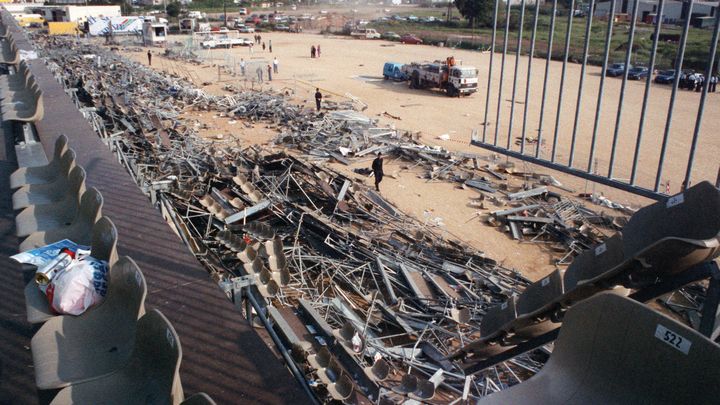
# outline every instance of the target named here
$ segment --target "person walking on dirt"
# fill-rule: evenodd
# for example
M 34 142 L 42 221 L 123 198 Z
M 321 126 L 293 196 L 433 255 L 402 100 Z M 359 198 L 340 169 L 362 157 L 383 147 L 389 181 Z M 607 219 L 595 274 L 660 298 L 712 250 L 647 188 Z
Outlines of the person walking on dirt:
M 709 92 L 715 92 L 718 80 L 718 76 L 717 75 L 713 75 L 710 77 Z
M 267 65 L 268 80 L 271 81 L 272 81 L 272 68 L 270 64 Z
M 320 91 L 319 92 L 319 88 L 316 88 L 315 98 L 316 104 L 316 110 L 319 111 L 320 111 L 321 107 L 321 102 L 323 97 Z
M 316 49 L 314 45 L 312 45 L 311 48 L 311 58 L 315 58 L 316 54 Z
M 240 63 L 241 75 L 244 76 L 246 75 L 246 63 L 242 57 Z
M 372 165 L 372 169 L 375 179 L 375 188 L 379 193 L 379 185 L 384 175 L 383 170 L 383 160 L 381 152 L 377 152 L 377 157 L 373 160 Z
M 262 48 L 264 52 L 266 48 L 266 46 L 265 42 L 262 42 Z
M 152 54 L 150 50 L 148 50 L 147 55 L 148 61 L 148 65 L 151 66 L 152 56 Z
M 258 66 L 257 70 L 256 68 L 256 73 L 258 78 L 258 82 L 261 83 L 263 83 L 263 70 L 261 66 Z
M 321 53 L 320 49 L 320 45 L 318 45 L 317 48 L 317 57 L 320 58 L 320 53 Z
M 252 56 L 254 52 L 253 47 L 254 49 L 254 47 L 252 43 L 251 43 L 249 47 L 249 52 Z
M 273 52 L 272 49 L 272 40 L 269 40 L 268 43 L 269 52 L 271 53 Z
M 279 73 L 278 72 L 279 62 L 276 56 L 273 61 L 273 69 L 275 74 Z

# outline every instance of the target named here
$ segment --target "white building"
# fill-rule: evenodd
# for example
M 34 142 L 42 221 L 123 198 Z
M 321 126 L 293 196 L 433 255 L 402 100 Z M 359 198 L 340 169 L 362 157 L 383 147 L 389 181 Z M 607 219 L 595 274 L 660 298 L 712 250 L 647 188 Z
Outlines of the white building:
M 121 9 L 119 5 L 95 6 L 87 6 L 59 5 L 57 6 L 50 6 L 32 7 L 35 13 L 42 14 L 46 21 L 69 22 L 82 22 L 86 21 L 88 17 L 93 17 L 97 18 L 104 17 L 121 17 Z
M 685 19 L 687 11 L 687 2 L 669 0 L 665 2 L 663 14 L 663 23 L 674 23 Z M 711 16 L 715 16 L 719 2 L 696 1 L 693 5 L 691 17 Z M 648 15 L 657 13 L 658 5 L 658 0 L 639 0 L 637 19 L 641 21 L 645 20 Z M 615 0 L 615 14 L 631 14 L 636 0 Z M 606 17 L 609 13 L 611 2 L 607 1 L 597 4 L 595 11 L 596 17 Z

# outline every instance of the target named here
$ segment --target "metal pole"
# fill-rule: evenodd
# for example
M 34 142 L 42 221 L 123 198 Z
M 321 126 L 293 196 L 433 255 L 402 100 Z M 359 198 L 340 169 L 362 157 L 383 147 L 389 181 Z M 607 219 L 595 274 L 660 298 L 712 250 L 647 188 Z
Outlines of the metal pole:
M 702 90 L 701 98 L 699 106 L 692 140 L 685 178 L 685 186 L 689 188 L 694 163 L 695 153 L 700 132 L 709 85 L 714 69 L 715 59 L 718 41 L 718 35 L 720 28 L 720 14 L 716 9 L 716 20 L 711 44 L 710 53 L 707 64 L 705 79 Z
M 521 5 L 520 3 L 521 10 L 519 24 L 517 45 L 516 54 L 516 58 L 514 70 L 513 85 L 511 101 L 511 107 L 508 133 L 507 150 L 511 149 L 512 130 L 514 113 L 517 83 L 518 69 L 520 62 L 520 58 L 524 20 L 525 8 L 525 0 L 521 0 Z
M 571 0 L 569 9 L 568 20 L 566 30 L 565 47 L 561 75 L 558 99 L 558 104 L 556 114 L 556 118 L 553 139 L 553 143 L 551 155 L 551 162 L 555 162 L 556 158 L 557 144 L 557 139 L 558 139 L 563 97 L 564 89 L 564 85 L 566 74 L 567 63 L 569 55 L 571 34 L 573 16 L 575 0 Z
M 592 168 L 599 125 L 599 121 L 603 96 L 603 92 L 606 74 L 607 65 L 608 61 L 614 21 L 616 1 L 610 1 L 610 9 L 608 17 L 608 24 L 606 33 L 605 46 L 600 82 L 596 107 L 595 118 L 592 137 L 590 150 L 590 154 L 588 159 L 587 172 L 592 174 Z
M 589 49 L 590 36 L 593 16 L 594 12 L 595 0 L 591 0 L 589 11 L 587 17 L 587 21 L 585 33 L 585 40 L 581 72 L 579 81 L 577 101 L 571 140 L 571 145 L 568 166 L 573 167 L 576 138 L 578 124 L 584 85 L 584 81 Z
M 659 0 L 657 14 L 657 18 L 653 41 L 648 73 L 646 80 L 643 102 L 640 117 L 638 133 L 634 153 L 632 169 L 630 179 L 630 184 L 634 185 L 636 180 L 637 166 L 644 128 L 645 117 L 652 79 L 656 57 L 657 48 L 662 22 L 662 18 L 664 10 L 664 4 L 665 0 Z
M 533 56 L 534 58 L 535 42 L 539 12 L 539 2 L 536 0 L 533 26 L 533 30 L 531 36 L 531 45 L 528 57 L 528 67 L 526 83 L 526 91 L 523 118 L 521 145 L 520 153 L 523 154 L 525 147 L 525 139 L 528 107 L 530 92 L 531 75 Z
M 507 46 L 509 31 L 510 12 L 511 8 L 510 6 L 511 2 L 510 0 L 506 0 L 507 5 L 506 8 L 506 14 L 505 31 L 503 41 L 503 49 L 501 61 L 500 84 L 499 83 L 498 98 L 496 116 L 496 125 L 493 144 L 497 146 L 497 142 L 499 130 L 500 119 L 502 102 L 503 84 L 505 62 L 507 51 Z
M 687 15 L 685 20 L 679 48 L 676 56 L 675 75 L 673 85 L 664 132 L 663 139 L 655 182 L 653 190 L 657 192 L 659 191 L 667 145 L 672 119 L 676 95 L 682 70 L 682 66 L 689 28 L 694 0 L 689 0 Z
M 546 57 L 546 63 L 543 87 L 543 91 L 541 101 L 541 107 L 539 119 L 538 137 L 536 146 L 535 157 L 538 158 L 542 142 L 542 134 L 543 120 L 547 88 L 547 84 L 551 58 L 555 24 L 555 16 L 557 9 L 557 0 L 553 0 L 553 3 L 551 13 L 551 17 L 549 30 L 548 49 Z
M 486 141 L 486 133 L 488 122 L 488 115 L 490 98 L 492 79 L 492 75 L 494 54 L 496 37 L 497 22 L 498 10 L 498 5 L 501 0 L 496 0 L 495 5 L 493 21 L 492 40 L 490 53 L 490 57 L 488 77 L 487 92 L 486 97 L 482 139 L 483 143 Z
M 631 16 L 631 22 L 624 65 L 623 79 L 622 80 L 615 125 L 610 158 L 608 174 L 609 179 L 613 177 L 613 173 L 616 149 L 617 141 L 621 124 L 622 113 L 623 109 L 624 96 L 629 72 L 632 53 L 632 48 L 636 24 L 637 13 L 640 1 L 638 0 L 634 0 L 633 9 Z

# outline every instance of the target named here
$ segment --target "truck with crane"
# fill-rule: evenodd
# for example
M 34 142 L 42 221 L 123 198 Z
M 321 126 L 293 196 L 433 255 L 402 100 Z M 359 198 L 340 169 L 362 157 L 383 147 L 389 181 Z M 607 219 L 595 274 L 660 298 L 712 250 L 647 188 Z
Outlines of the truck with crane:
M 432 63 L 411 63 L 402 65 L 401 70 L 403 78 L 409 81 L 410 88 L 419 89 L 439 89 L 446 92 L 447 96 L 458 97 L 472 94 L 478 90 L 478 72 L 475 67 L 458 65 L 453 57 L 449 57 L 444 61 L 436 61 Z M 399 76 L 392 76 L 397 80 Z M 384 74 L 384 77 L 389 75 Z

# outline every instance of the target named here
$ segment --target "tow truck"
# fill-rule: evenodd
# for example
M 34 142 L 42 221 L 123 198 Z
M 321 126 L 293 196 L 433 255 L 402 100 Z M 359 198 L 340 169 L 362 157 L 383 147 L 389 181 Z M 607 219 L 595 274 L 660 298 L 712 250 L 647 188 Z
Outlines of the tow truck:
M 412 63 L 403 65 L 402 70 L 409 82 L 410 88 L 418 89 L 437 88 L 445 91 L 448 96 L 454 97 L 458 97 L 472 94 L 478 90 L 478 72 L 476 68 L 472 66 L 461 66 L 457 65 L 454 57 L 449 57 L 444 61 L 436 61 L 432 63 Z

